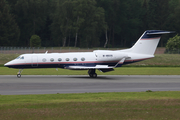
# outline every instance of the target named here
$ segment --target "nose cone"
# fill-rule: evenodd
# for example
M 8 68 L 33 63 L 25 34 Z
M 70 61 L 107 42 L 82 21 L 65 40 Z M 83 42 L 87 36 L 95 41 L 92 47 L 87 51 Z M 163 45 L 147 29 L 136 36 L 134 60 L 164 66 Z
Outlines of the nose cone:
M 12 61 L 8 62 L 5 64 L 3 65 L 6 67 L 12 67 L 12 62 L 10 62 Z
M 5 67 L 8 67 L 9 63 L 8 61 L 8 63 L 4 64 Z

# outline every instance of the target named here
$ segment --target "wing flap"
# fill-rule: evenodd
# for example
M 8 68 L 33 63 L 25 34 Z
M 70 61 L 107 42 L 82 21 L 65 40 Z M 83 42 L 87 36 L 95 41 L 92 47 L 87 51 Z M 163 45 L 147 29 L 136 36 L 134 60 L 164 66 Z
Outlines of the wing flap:
M 106 72 L 114 71 L 114 69 L 112 68 L 108 68 L 110 69 L 97 69 L 100 71 L 105 73 Z

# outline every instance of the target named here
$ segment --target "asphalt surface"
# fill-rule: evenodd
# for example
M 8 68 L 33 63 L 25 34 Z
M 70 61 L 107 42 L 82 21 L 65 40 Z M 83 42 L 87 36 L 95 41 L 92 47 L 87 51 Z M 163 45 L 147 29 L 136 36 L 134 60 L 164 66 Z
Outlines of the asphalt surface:
M 30 94 L 47 94 L 68 93 L 80 93 L 91 92 L 89 93 L 98 92 L 139 92 L 148 90 L 157 91 L 180 91 L 180 76 L 154 76 L 142 75 L 144 76 L 136 75 L 127 76 L 125 75 L 112 75 L 100 76 L 99 74 L 98 78 L 89 78 L 89 76 L 74 76 L 61 75 L 57 76 L 41 75 L 22 75 L 21 79 L 16 77 L 17 76 L 11 75 L 3 75 L 1 76 L 0 77 L 0 94 L 3 95 L 9 95 Z

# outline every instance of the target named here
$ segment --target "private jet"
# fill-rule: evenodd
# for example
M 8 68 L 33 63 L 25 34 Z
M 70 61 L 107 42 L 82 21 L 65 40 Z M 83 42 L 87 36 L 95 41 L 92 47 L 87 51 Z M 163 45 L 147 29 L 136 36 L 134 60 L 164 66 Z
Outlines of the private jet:
M 34 68 L 60 68 L 74 70 L 88 70 L 88 73 L 90 77 L 95 78 L 97 77 L 96 70 L 98 70 L 105 73 L 106 72 L 113 71 L 115 67 L 120 67 L 123 65 L 149 59 L 154 57 L 154 54 L 161 37 L 163 34 L 174 33 L 170 31 L 156 30 L 146 30 L 142 35 L 132 47 L 128 49 L 111 51 L 113 50 L 95 50 L 92 52 L 81 52 L 59 53 L 48 53 L 48 52 L 41 54 L 43 53 L 33 54 L 23 54 L 18 57 L 15 59 L 3 65 L 7 67 L 19 69 L 19 73 L 18 71 L 17 76 L 19 78 L 21 77 L 21 73 L 23 69 Z

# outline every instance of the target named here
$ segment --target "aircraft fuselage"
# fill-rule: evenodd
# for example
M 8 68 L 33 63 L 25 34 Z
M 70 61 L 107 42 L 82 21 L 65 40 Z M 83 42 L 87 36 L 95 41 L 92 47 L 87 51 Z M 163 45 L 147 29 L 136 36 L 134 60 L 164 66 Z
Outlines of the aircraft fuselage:
M 92 67 L 98 65 L 104 65 L 113 66 L 118 65 L 115 67 L 119 67 L 123 64 L 121 63 L 117 63 L 123 58 L 127 58 L 126 59 L 123 63 L 124 64 L 126 64 L 139 61 L 150 58 L 154 57 L 153 56 L 149 56 L 139 55 L 140 56 L 134 55 L 134 59 L 132 58 L 128 58 L 128 55 L 129 54 L 118 51 L 107 51 L 105 50 L 101 51 L 96 50 L 98 51 L 90 52 L 81 52 L 63 53 L 55 53 L 35 54 L 23 54 L 21 55 L 17 58 L 5 64 L 5 66 L 9 67 L 10 68 L 24 69 L 27 68 L 63 68 L 68 69 L 70 65 L 71 66 L 81 66 Z

